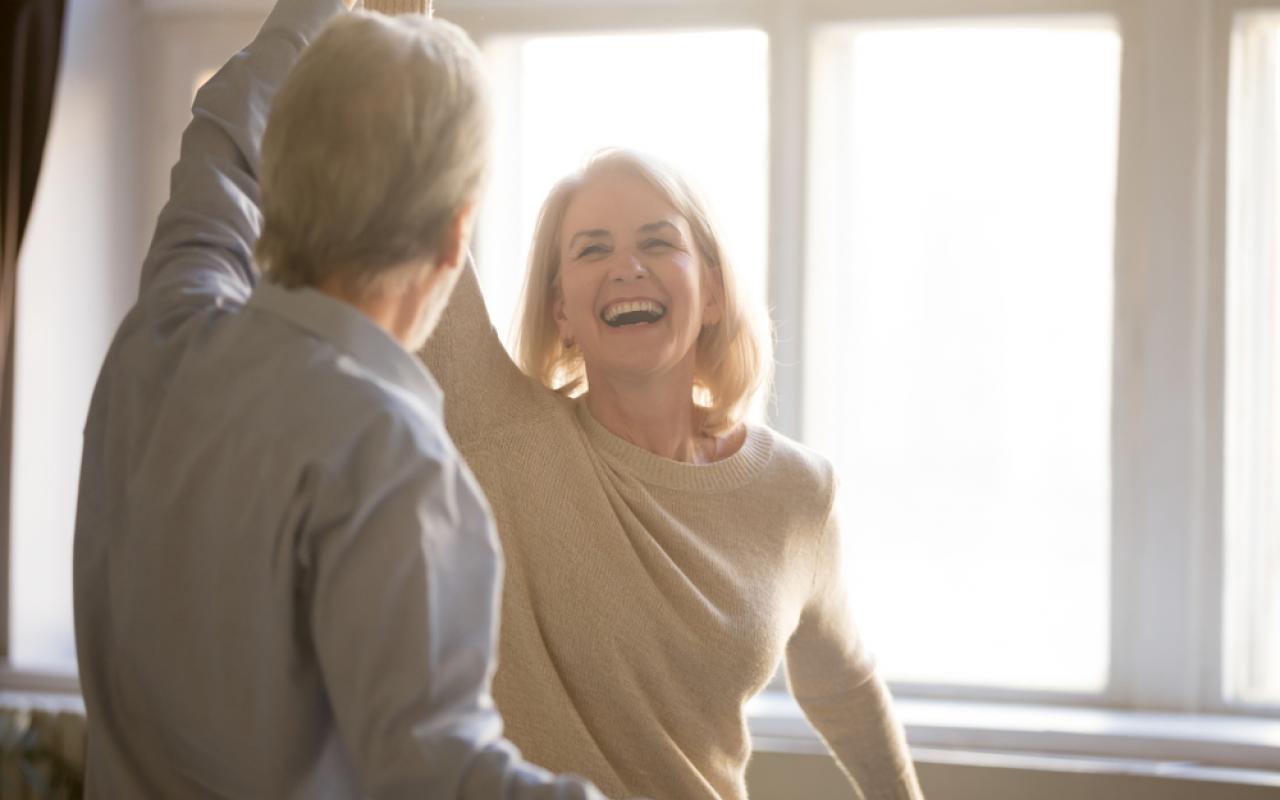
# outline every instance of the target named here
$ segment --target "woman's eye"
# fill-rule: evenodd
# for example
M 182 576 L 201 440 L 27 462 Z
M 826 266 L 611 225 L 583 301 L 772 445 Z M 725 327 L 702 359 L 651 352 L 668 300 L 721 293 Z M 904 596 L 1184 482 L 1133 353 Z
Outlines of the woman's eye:
M 581 258 L 596 255 L 604 254 L 608 252 L 607 248 L 604 245 L 596 244 L 585 246 L 577 255 L 577 258 Z
M 665 240 L 655 238 L 646 240 L 642 244 L 643 249 L 655 249 L 670 248 L 674 246 L 671 243 Z

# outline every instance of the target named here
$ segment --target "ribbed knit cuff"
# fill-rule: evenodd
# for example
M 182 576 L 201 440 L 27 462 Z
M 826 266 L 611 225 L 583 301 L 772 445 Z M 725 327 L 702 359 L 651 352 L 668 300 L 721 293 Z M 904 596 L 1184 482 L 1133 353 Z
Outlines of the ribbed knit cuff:
M 418 14 L 429 15 L 431 11 L 431 0 L 364 0 L 364 6 L 366 10 L 390 15 L 411 14 Z

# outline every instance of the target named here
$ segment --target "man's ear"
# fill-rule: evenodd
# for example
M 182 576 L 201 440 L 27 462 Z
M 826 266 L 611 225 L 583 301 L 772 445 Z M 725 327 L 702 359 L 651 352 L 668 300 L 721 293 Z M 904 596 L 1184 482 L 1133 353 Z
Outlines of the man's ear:
M 447 226 L 437 253 L 437 267 L 443 269 L 453 269 L 465 264 L 467 251 L 474 221 L 475 205 L 474 201 L 468 201 L 454 215 Z

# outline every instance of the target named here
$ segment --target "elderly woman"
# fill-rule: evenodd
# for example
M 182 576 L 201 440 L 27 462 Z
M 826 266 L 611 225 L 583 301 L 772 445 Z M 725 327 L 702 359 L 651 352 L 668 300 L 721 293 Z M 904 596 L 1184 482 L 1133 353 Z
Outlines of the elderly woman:
M 868 798 L 917 798 L 921 793 L 885 688 L 860 642 L 846 605 L 833 507 L 834 475 L 826 460 L 764 426 L 744 422 L 745 409 L 766 376 L 769 342 L 758 330 L 705 210 L 680 177 L 651 159 L 623 151 L 605 151 L 555 187 L 542 208 L 531 256 L 518 335 L 519 368 L 512 362 L 489 324 L 474 274 L 465 274 L 424 356 L 446 393 L 446 423 L 492 504 L 507 561 L 498 668 L 493 691 L 511 737 L 535 763 L 588 776 L 610 795 L 640 794 L 660 798 L 746 798 L 744 775 L 751 747 L 743 706 L 767 684 L 784 655 L 792 692 L 853 780 Z

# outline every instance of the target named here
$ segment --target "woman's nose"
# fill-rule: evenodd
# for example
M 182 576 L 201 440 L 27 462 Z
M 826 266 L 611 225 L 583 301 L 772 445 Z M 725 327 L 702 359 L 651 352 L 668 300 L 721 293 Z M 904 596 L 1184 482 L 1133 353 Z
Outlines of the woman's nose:
M 616 281 L 623 281 L 643 278 L 647 276 L 648 270 L 639 256 L 634 251 L 627 251 L 621 254 L 612 272 L 612 279 Z

